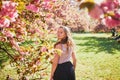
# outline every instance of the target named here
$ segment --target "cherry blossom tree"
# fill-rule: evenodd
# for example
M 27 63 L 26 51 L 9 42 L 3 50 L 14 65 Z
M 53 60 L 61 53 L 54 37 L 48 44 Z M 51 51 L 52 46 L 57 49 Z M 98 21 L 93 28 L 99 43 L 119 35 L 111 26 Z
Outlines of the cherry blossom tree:
M 50 62 L 52 58 L 54 53 L 60 53 L 60 50 L 54 49 L 54 43 L 52 39 L 55 37 L 52 35 L 56 34 L 56 28 L 60 25 L 65 25 L 70 26 L 74 24 L 78 25 L 79 23 L 79 10 L 76 6 L 76 4 L 74 1 L 70 0 L 8 0 L 3 0 L 1 1 L 0 2 L 0 49 L 7 53 L 11 60 L 11 64 L 15 67 L 18 74 L 19 74 L 18 78 L 23 80 L 27 77 L 29 77 L 31 79 L 39 78 L 40 80 L 43 76 L 47 75 L 46 70 L 50 64 Z
M 44 71 L 48 66 L 54 53 L 59 53 L 60 51 L 61 50 L 54 49 L 53 46 L 52 38 L 51 34 L 54 34 L 55 28 L 56 30 L 55 25 L 50 26 L 50 20 L 55 20 L 53 19 L 56 15 L 57 17 L 56 13 L 59 8 L 58 4 L 56 1 L 56 0 L 22 0 L 13 0 L 7 1 L 2 0 L 4 1 L 0 1 L 0 49 L 1 49 L 7 53 L 10 58 L 12 63 L 10 64 L 14 65 L 15 68 L 16 66 L 16 70 L 19 75 L 19 79 L 25 79 L 25 77 L 32 75 L 34 75 L 30 78 L 34 78 L 37 76 L 33 76 L 37 74 L 40 75 L 36 77 L 40 77 L 47 74 Z

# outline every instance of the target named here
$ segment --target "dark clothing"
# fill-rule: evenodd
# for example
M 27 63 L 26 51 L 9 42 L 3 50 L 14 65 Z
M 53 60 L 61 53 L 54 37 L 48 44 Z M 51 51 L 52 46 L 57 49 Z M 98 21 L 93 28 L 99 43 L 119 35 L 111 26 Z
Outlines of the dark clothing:
M 54 74 L 53 80 L 75 80 L 75 74 L 73 66 L 71 62 L 69 61 L 70 62 L 61 63 L 63 64 L 58 64 L 58 65 Z
M 115 28 L 113 28 L 111 29 L 112 37 L 113 37 L 117 35 L 117 33 Z

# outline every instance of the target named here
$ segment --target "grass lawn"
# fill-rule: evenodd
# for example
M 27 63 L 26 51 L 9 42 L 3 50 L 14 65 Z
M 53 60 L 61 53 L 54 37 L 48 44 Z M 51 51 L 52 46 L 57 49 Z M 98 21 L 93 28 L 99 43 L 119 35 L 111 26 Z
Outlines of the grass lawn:
M 77 62 L 78 60 L 77 65 L 76 72 L 77 80 L 120 80 L 120 61 L 119 63 L 120 59 L 120 43 L 118 43 L 114 40 L 108 38 L 112 34 L 97 33 L 99 34 L 87 34 L 89 33 L 83 34 L 75 34 L 74 32 L 73 37 L 76 44 Z
M 111 34 L 99 33 L 96 34 L 92 33 L 73 33 L 74 42 L 76 43 L 76 47 L 75 49 L 77 57 L 76 77 L 77 79 L 75 80 L 120 80 L 120 48 L 120 43 L 118 43 L 114 40 L 107 38 L 111 36 Z M 16 77 L 15 72 L 8 64 L 8 57 L 5 56 L 5 53 L 0 53 L 0 80 L 4 80 L 5 79 L 4 77 L 9 74 L 13 77 L 15 78 Z M 50 69 L 48 69 L 48 72 L 50 72 Z M 46 80 L 48 80 L 47 78 Z

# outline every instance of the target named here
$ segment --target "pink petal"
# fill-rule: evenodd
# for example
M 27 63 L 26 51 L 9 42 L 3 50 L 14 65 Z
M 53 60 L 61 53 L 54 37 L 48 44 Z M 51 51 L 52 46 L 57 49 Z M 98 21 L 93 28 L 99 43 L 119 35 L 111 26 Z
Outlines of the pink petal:
M 12 48 L 14 48 L 16 50 L 20 51 L 20 48 L 17 42 L 12 38 L 11 38 L 10 42 L 12 46 Z
M 51 0 L 44 0 L 44 2 L 49 2 Z
M 13 38 L 14 35 L 9 31 L 4 31 L 2 32 L 4 36 L 11 38 Z
M 46 52 L 47 50 L 47 49 L 44 45 L 41 49 L 41 52 Z
M 15 17 L 16 19 L 18 17 L 18 13 L 16 9 L 16 7 L 17 3 L 10 1 L 3 1 L 3 3 L 0 14 L 4 17 L 4 16 L 8 16 L 10 18 L 11 22 L 15 21 Z
M 115 12 L 115 17 L 119 19 L 120 19 L 120 9 L 117 9 Z
M 113 18 L 109 16 L 104 19 L 104 23 L 107 27 L 111 28 L 115 27 L 120 26 L 120 21 L 119 20 L 111 19 Z
M 41 2 L 39 1 L 41 0 L 34 0 L 34 1 L 36 4 Z
M 97 5 L 89 12 L 89 14 L 92 18 L 99 19 L 102 14 L 103 16 L 103 12 L 101 8 Z
M 33 4 L 29 4 L 30 5 L 26 6 L 26 9 L 34 12 L 39 12 L 39 8 Z
M 51 18 L 52 16 L 52 14 L 47 14 L 46 16 L 47 18 Z
M 58 0 L 53 0 L 51 1 L 56 2 Z
M 120 6 L 120 0 L 114 0 L 114 2 L 115 4 Z
M 51 9 L 52 5 L 49 4 L 49 2 L 43 2 L 42 5 L 43 8 L 47 9 Z
M 112 0 L 106 0 L 108 1 L 103 2 L 100 7 L 102 8 L 104 12 L 106 12 L 114 10 L 117 6 Z
M 21 55 L 28 55 L 30 53 L 28 52 L 20 52 Z
M 4 19 L 0 19 L 0 27 L 9 27 L 10 24 L 10 20 L 6 19 L 8 18 L 2 18 Z

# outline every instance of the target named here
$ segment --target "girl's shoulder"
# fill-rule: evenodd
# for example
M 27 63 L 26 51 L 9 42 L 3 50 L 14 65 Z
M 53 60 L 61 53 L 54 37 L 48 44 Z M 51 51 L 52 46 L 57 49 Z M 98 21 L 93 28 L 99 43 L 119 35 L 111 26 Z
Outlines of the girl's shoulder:
M 61 49 L 61 46 L 62 44 L 58 42 L 56 44 L 55 42 L 54 48 Z

